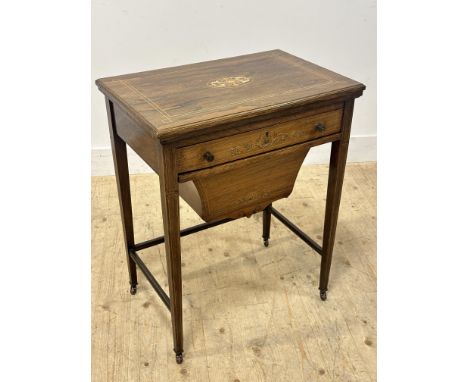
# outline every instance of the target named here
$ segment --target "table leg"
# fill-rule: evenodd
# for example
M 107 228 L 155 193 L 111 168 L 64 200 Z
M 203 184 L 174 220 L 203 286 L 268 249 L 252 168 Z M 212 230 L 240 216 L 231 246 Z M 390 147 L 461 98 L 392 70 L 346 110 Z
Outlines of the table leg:
M 117 186 L 123 230 L 123 235 L 125 243 L 127 263 L 129 275 L 130 289 L 130 294 L 135 294 L 137 289 L 137 280 L 136 265 L 129 253 L 129 248 L 134 245 L 134 236 L 130 186 L 126 143 L 117 135 L 114 110 L 113 104 L 110 100 L 106 98 L 106 104 L 108 119 L 110 135 Z
M 182 288 L 181 265 L 180 228 L 179 203 L 179 194 L 177 178 L 177 174 L 175 166 L 175 150 L 171 147 L 162 146 L 160 181 L 160 186 L 164 228 L 165 243 L 167 266 L 171 316 L 173 333 L 174 351 L 176 354 L 176 359 L 177 363 L 182 363 L 183 359 L 183 331 L 182 308 Z
M 345 105 L 344 109 L 341 140 L 333 142 L 331 150 L 328 183 L 323 236 L 322 253 L 319 288 L 321 300 L 326 300 L 327 296 L 328 285 L 337 223 L 343 182 L 345 170 L 349 139 L 354 101 L 348 101 Z
M 263 234 L 264 246 L 268 248 L 270 235 L 271 219 L 271 212 L 272 204 L 269 204 L 263 211 Z

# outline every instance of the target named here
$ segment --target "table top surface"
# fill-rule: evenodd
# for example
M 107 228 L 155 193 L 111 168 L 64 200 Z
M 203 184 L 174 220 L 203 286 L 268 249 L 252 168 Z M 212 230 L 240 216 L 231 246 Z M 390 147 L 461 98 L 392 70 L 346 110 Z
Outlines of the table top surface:
M 309 103 L 328 100 L 342 96 L 359 96 L 366 87 L 362 84 L 280 50 L 264 52 L 229 58 L 100 79 L 95 82 L 100 90 L 146 128 L 152 135 L 162 139 L 174 139 L 198 132 L 203 132 L 218 125 L 251 118 L 293 107 L 305 105 Z

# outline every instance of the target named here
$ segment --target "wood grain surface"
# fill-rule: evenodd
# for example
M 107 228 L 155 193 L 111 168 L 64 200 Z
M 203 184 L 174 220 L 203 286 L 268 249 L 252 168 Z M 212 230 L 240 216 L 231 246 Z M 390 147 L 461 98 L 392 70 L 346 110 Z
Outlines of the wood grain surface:
M 185 179 L 193 181 L 201 200 L 202 210 L 198 211 L 191 205 L 204 221 L 208 222 L 230 218 L 249 216 L 253 213 L 261 211 L 269 204 L 279 199 L 287 197 L 292 191 L 297 174 L 310 146 L 305 144 L 290 147 L 221 165 L 208 169 L 197 171 L 184 175 Z
M 374 164 L 348 164 L 344 184 L 327 302 L 320 301 L 317 290 L 320 258 L 273 217 L 269 248 L 263 246 L 261 213 L 181 239 L 182 253 L 184 332 L 186 358 L 181 366 L 174 363 L 174 357 L 170 315 L 145 279 L 141 276 L 137 296 L 128 294 L 128 275 L 116 187 L 114 177 L 94 177 L 92 184 L 92 382 L 166 381 L 241 382 L 274 381 L 376 381 L 376 169 Z M 289 198 L 277 202 L 273 205 L 321 243 L 328 172 L 328 166 L 306 166 L 300 170 L 294 190 Z M 163 234 L 163 227 L 157 175 L 131 175 L 135 237 L 137 242 Z M 167 269 L 164 245 L 141 251 L 142 258 L 167 290 Z M 181 201 L 181 227 L 198 224 L 200 220 L 185 202 Z
M 205 168 L 277 149 L 339 132 L 341 128 L 342 110 L 340 109 L 303 117 L 299 116 L 295 119 L 280 123 L 272 121 L 272 125 L 256 130 L 207 141 L 197 144 L 179 148 L 177 152 L 177 165 L 179 173 Z M 209 161 L 204 158 L 205 153 L 210 153 L 214 158 Z
M 200 63 L 100 79 L 95 82 L 101 91 L 153 136 L 163 141 L 177 140 L 191 134 L 198 135 L 214 127 L 219 130 L 225 128 L 225 124 L 236 122 L 331 99 L 337 100 L 341 97 L 352 98 L 360 96 L 365 88 L 363 84 L 279 50 L 264 52 Z

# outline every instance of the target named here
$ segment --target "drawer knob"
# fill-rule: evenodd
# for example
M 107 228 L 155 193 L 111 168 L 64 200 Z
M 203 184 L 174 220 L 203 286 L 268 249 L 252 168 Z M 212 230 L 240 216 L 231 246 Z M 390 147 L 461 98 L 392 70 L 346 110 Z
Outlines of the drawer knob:
M 203 154 L 203 157 L 206 161 L 211 162 L 214 160 L 214 155 L 210 152 L 208 151 Z
M 320 122 L 315 125 L 315 130 L 319 132 L 321 132 L 325 131 L 325 124 L 321 122 Z

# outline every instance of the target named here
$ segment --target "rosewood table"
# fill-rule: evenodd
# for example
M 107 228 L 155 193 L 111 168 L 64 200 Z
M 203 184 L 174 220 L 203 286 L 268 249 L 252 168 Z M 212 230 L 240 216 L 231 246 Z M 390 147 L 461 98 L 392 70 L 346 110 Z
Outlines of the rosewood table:
M 269 245 L 271 214 L 283 223 L 321 256 L 319 291 L 321 299 L 326 300 L 330 269 L 353 112 L 354 99 L 362 95 L 364 85 L 282 51 L 276 50 L 231 58 L 100 79 L 95 82 L 105 96 L 125 241 L 131 294 L 137 291 L 137 265 L 171 313 L 174 347 L 177 363 L 183 362 L 182 280 L 180 237 L 263 211 L 263 239 L 265 247 Z M 272 206 L 272 202 L 290 196 L 301 165 L 310 147 L 332 142 L 322 246 L 315 242 Z M 164 236 L 135 244 L 134 235 L 127 155 L 127 143 L 159 176 Z M 138 251 L 165 242 L 169 292 L 169 297 L 138 255 Z M 179 196 L 183 198 L 206 223 L 180 230 L 179 209 Z

